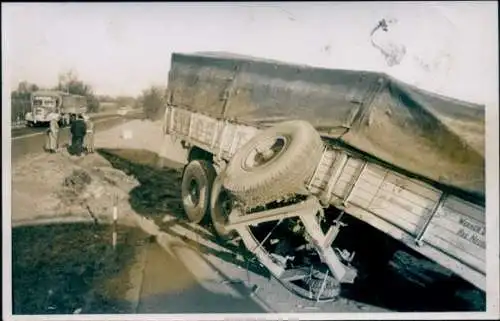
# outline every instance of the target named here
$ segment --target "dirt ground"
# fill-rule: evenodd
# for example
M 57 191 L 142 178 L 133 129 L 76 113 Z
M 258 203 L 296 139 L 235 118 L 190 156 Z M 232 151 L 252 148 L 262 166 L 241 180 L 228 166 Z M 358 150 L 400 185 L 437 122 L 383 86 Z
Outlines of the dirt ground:
M 65 218 L 72 220 L 76 218 L 86 219 L 90 224 L 111 222 L 114 204 L 118 207 L 118 223 L 125 226 L 137 226 L 138 217 L 148 218 L 161 228 L 174 233 L 176 228 L 184 227 L 195 232 L 196 236 L 190 240 L 186 235 L 177 235 L 200 250 L 230 264 L 232 269 L 236 266 L 243 267 L 256 275 L 265 275 L 257 263 L 243 265 L 237 257 L 246 254 L 243 249 L 225 244 L 225 249 L 217 250 L 202 246 L 199 239 L 214 239 L 205 229 L 196 229 L 185 221 L 180 195 L 181 170 L 186 160 L 186 153 L 177 142 L 161 136 L 161 124 L 142 120 L 134 120 L 117 127 L 98 133 L 95 140 L 97 152 L 80 158 L 71 156 L 65 151 L 55 154 L 30 154 L 14 163 L 12 169 L 12 217 L 13 227 L 35 220 L 55 218 L 60 221 Z M 397 279 L 387 274 L 375 283 L 365 283 L 330 307 L 335 311 L 357 311 L 377 311 L 369 306 L 383 306 L 385 311 L 415 311 L 448 309 L 441 305 L 431 306 L 424 301 L 414 302 L 408 292 L 414 291 L 415 287 L 402 286 L 404 278 Z M 111 262 L 106 251 L 98 252 L 89 245 L 89 260 L 100 266 L 106 262 Z M 68 245 L 89 242 L 93 238 L 100 239 L 100 232 L 90 229 Z M 23 248 L 23 238 L 29 237 L 21 229 L 14 233 L 13 248 L 19 243 L 18 253 L 27 253 Z M 262 277 L 261 287 L 268 287 L 268 298 L 277 297 L 282 288 L 272 288 L 269 281 Z M 401 254 L 392 261 L 400 273 L 408 262 L 408 258 Z M 135 247 L 123 252 L 121 263 L 127 265 Z M 28 266 L 20 255 L 13 267 L 21 271 Z M 79 302 L 64 305 L 58 313 L 78 308 Z M 92 282 L 101 278 L 113 280 L 112 273 L 95 274 Z M 14 287 L 23 287 L 24 281 L 14 277 Z M 290 302 L 283 300 L 283 312 L 290 311 Z M 105 311 L 125 311 L 125 307 L 119 305 Z M 35 300 L 33 304 L 35 310 L 42 304 Z M 55 263 L 65 258 L 58 259 L 47 253 L 47 258 L 53 257 Z M 101 257 L 102 261 L 91 259 L 92 255 Z M 419 296 L 425 297 L 427 292 L 417 291 Z M 89 284 L 79 287 L 87 292 Z M 143 237 L 136 237 L 137 242 L 142 243 Z M 74 267 L 81 272 L 85 274 L 85 269 Z M 484 302 L 479 302 L 479 306 L 479 310 L 484 306 Z M 54 253 L 64 252 L 63 247 Z M 73 273 L 61 271 L 65 275 Z M 28 300 L 29 296 L 18 300 Z M 432 300 L 440 300 L 434 296 Z M 50 233 L 46 231 L 38 234 Z
M 73 223 L 69 224 L 55 224 L 17 227 L 12 230 L 12 282 L 13 314 L 78 314 L 107 313 L 133 313 L 133 300 L 127 300 L 127 293 L 135 289 L 129 278 L 129 269 L 136 260 L 137 254 L 149 240 L 147 234 L 136 228 L 118 227 L 116 248 L 112 247 L 112 229 L 110 225 L 96 225 L 92 223 Z
M 112 210 L 114 205 L 118 205 L 119 222 L 127 225 L 134 224 L 131 214 L 134 201 L 129 202 L 131 190 L 141 183 L 126 171 L 114 168 L 109 160 L 113 153 L 138 164 L 151 164 L 159 161 L 157 154 L 160 147 L 158 124 L 148 121 L 136 120 L 97 134 L 95 138 L 95 146 L 100 151 L 80 158 L 68 154 L 65 149 L 56 154 L 40 153 L 27 155 L 13 164 L 12 169 L 12 218 L 13 224 L 46 217 L 89 217 L 104 221 L 112 219 Z M 177 168 L 182 167 L 183 155 L 178 153 L 174 155 L 169 151 L 169 158 L 177 161 L 167 161 L 167 166 Z M 163 191 L 170 194 L 177 196 L 176 192 Z M 115 150 L 119 146 L 121 151 Z M 157 195 L 161 198 L 165 195 Z M 167 179 L 172 176 L 166 175 Z

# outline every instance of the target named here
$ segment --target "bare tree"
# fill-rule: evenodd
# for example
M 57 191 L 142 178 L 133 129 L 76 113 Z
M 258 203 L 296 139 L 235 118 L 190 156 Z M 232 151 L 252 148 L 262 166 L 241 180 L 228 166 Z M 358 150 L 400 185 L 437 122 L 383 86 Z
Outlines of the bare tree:
M 100 106 L 99 101 L 95 96 L 93 92 L 92 87 L 88 84 L 79 79 L 77 74 L 74 70 L 69 70 L 69 71 L 59 74 L 58 81 L 58 85 L 56 89 L 62 91 L 66 92 L 70 94 L 79 95 L 87 97 L 87 112 L 97 112 Z
M 157 86 L 153 86 L 143 91 L 142 97 L 139 99 L 142 104 L 144 112 L 147 118 L 155 120 L 159 118 L 163 113 L 167 101 L 166 98 L 166 90 L 163 88 Z
M 35 84 L 23 81 L 18 84 L 18 88 L 11 92 L 11 115 L 13 121 L 18 121 L 16 120 L 24 119 L 24 115 L 31 109 L 30 103 L 30 99 L 31 93 L 39 90 L 39 86 Z

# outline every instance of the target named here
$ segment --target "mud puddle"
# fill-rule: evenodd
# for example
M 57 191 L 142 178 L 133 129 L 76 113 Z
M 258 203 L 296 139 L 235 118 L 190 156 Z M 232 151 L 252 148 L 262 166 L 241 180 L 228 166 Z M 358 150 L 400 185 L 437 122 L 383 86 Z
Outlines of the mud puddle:
M 53 314 L 130 313 L 131 303 L 127 301 L 126 294 L 132 286 L 129 281 L 129 268 L 136 260 L 136 253 L 149 241 L 148 236 L 139 229 L 119 226 L 117 230 L 117 239 L 116 248 L 112 247 L 112 226 L 86 223 L 74 223 L 12 228 L 12 283 L 13 314 Z

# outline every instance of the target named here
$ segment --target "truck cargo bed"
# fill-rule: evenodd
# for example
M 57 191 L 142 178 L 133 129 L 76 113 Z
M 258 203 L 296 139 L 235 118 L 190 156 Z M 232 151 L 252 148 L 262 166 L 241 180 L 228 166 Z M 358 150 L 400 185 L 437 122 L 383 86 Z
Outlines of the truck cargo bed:
M 440 189 L 427 182 L 405 175 L 400 172 L 345 149 L 328 144 L 325 137 L 325 150 L 317 166 L 316 171 L 308 186 L 310 192 L 334 206 L 345 205 L 345 212 L 371 225 L 403 243 L 439 264 L 445 267 L 484 291 L 486 284 L 485 241 L 485 206 L 464 199 L 447 190 Z M 230 160 L 235 152 L 259 132 L 259 128 L 249 125 L 212 117 L 185 108 L 171 105 L 166 108 L 164 123 L 164 132 L 205 150 L 226 160 Z

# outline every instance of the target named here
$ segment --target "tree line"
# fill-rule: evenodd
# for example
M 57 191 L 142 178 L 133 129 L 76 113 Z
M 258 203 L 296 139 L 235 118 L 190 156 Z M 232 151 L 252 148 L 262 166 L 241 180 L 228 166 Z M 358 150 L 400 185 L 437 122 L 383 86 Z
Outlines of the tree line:
M 23 118 L 25 113 L 30 110 L 30 101 L 31 93 L 40 90 L 54 90 L 87 97 L 87 102 L 88 112 L 93 113 L 99 111 L 101 102 L 105 103 L 112 102 L 118 107 L 123 107 L 142 108 L 146 118 L 155 120 L 160 118 L 163 114 L 170 97 L 168 90 L 162 86 L 152 86 L 144 90 L 139 97 L 123 96 L 113 97 L 105 95 L 99 96 L 95 95 L 91 86 L 78 78 L 78 77 L 73 71 L 69 71 L 58 76 L 58 84 L 52 88 L 41 88 L 36 84 L 25 81 L 19 83 L 17 89 L 11 92 L 12 110 L 12 119 L 15 120 L 20 117 Z

